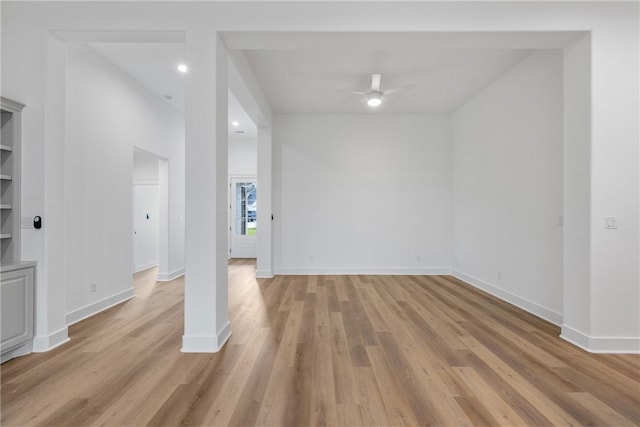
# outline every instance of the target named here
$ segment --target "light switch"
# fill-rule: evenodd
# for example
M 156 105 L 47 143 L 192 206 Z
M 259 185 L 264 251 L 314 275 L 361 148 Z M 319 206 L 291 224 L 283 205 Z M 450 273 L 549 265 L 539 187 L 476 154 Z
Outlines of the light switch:
M 605 217 L 605 229 L 617 229 L 618 227 L 618 221 L 617 217 Z

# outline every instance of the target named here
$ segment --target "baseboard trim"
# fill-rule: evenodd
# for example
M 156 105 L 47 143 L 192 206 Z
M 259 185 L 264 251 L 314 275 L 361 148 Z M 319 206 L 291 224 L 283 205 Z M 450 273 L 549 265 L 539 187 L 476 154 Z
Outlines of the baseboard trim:
M 144 271 L 148 269 L 156 267 L 159 265 L 158 262 L 154 262 L 156 263 L 151 263 L 140 266 L 135 269 L 134 274 L 137 273 Z
M 130 299 L 134 296 L 134 290 L 132 286 L 131 288 L 116 294 L 80 308 L 71 312 L 67 313 L 66 317 L 67 325 L 69 326 L 101 312 Z
M 159 185 L 159 181 L 157 180 L 137 180 L 133 182 L 133 185 L 151 185 L 149 186 L 155 185 Z
M 274 276 L 273 270 L 256 270 L 256 278 L 273 278 Z
M 561 326 L 563 322 L 563 315 L 524 298 L 518 296 L 495 286 L 482 280 L 454 269 L 451 274 L 453 276 L 472 286 L 482 290 L 496 297 L 522 309 L 541 318 L 558 326 Z
M 161 273 L 159 272 L 157 276 L 157 281 L 165 282 L 173 280 L 185 274 L 185 270 L 184 267 L 180 267 L 182 268 L 177 269 L 172 272 L 166 273 Z
M 39 353 L 48 351 L 52 350 L 69 341 L 68 333 L 68 329 L 69 328 L 65 327 L 61 329 L 48 335 L 36 335 L 33 340 L 33 352 Z
M 215 353 L 220 351 L 231 335 L 231 325 L 228 320 L 224 327 L 214 336 L 193 336 L 183 335 L 181 353 Z
M 451 268 L 428 267 L 424 268 L 375 268 L 368 267 L 358 268 L 345 267 L 307 268 L 289 268 L 285 267 L 276 269 L 275 273 L 278 275 L 364 275 L 447 275 L 451 274 Z
M 2 349 L 2 353 L 0 355 L 0 363 L 3 363 L 14 358 L 18 357 L 32 353 L 33 345 L 32 339 L 27 342 L 13 348 L 9 350 Z
M 593 337 L 583 333 L 563 323 L 561 329 L 561 333 L 560 337 L 566 341 L 577 346 L 590 353 L 623 354 L 640 354 L 640 337 Z

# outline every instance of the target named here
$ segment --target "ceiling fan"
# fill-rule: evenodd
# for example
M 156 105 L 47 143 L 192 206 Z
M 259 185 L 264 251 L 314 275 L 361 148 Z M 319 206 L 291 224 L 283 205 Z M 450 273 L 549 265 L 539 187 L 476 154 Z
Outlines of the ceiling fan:
M 371 79 L 371 89 L 365 92 L 361 91 L 349 91 L 353 93 L 360 95 L 366 96 L 367 104 L 372 107 L 376 107 L 381 105 L 383 98 L 398 91 L 410 89 L 414 86 L 413 84 L 395 88 L 387 89 L 381 89 L 381 74 L 372 74 Z

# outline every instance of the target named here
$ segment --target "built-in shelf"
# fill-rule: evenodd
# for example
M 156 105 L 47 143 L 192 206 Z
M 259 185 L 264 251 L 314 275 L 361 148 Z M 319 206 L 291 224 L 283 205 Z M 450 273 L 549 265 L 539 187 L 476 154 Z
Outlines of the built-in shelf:
M 21 115 L 24 105 L 0 96 L 0 136 L 2 156 L 2 167 L 0 175 L 0 181 L 2 185 L 2 196 L 0 202 L 0 214 L 2 222 L 1 239 L 2 250 L 0 256 L 0 265 L 21 262 L 20 198 L 21 136 Z M 3 309 L 6 307 L 3 301 Z
M 4 144 L 0 145 L 2 156 L 2 172 L 0 176 L 2 183 L 2 199 L 0 203 L 0 214 L 2 222 L 2 229 L 0 235 L 0 301 L 2 301 L 2 327 L 0 333 L 0 363 L 15 357 L 32 352 L 34 309 L 34 288 L 35 264 L 21 262 L 20 196 L 21 166 L 21 115 L 24 105 L 0 96 L 0 139 Z

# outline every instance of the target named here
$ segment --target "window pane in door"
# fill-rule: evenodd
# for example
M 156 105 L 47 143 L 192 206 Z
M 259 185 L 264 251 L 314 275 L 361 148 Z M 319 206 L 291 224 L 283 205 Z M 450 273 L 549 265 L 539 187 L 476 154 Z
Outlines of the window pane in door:
M 235 192 L 235 207 L 236 217 L 234 217 L 236 234 L 249 236 L 257 234 L 257 210 L 257 189 L 255 183 L 247 182 L 243 183 L 236 183 Z

